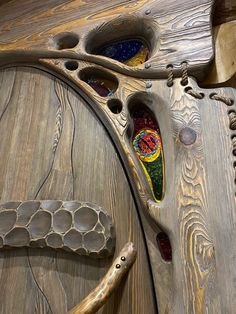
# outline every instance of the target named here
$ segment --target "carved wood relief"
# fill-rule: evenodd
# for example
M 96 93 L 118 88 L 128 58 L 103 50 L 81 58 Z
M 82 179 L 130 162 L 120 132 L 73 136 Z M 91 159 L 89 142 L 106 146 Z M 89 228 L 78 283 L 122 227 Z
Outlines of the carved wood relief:
M 4 135 L 0 145 L 3 154 L 0 170 L 1 203 L 20 199 L 24 202 L 9 210 L 3 204 L 0 215 L 20 215 L 21 204 L 38 204 L 45 216 L 48 210 L 41 206 L 48 199 L 64 199 L 57 212 L 50 213 L 54 229 L 37 238 L 38 246 L 44 246 L 41 238 L 45 237 L 47 245 L 56 247 L 55 242 L 48 243 L 49 232 L 55 232 L 56 215 L 61 211 L 71 215 L 65 204 L 74 204 L 72 200 L 79 199 L 85 204 L 84 223 L 91 223 L 95 212 L 96 220 L 85 232 L 93 234 L 89 242 L 81 228 L 83 217 L 72 216 L 70 227 L 83 237 L 82 250 L 73 247 L 74 243 L 66 244 L 65 231 L 58 230 L 56 237 L 63 236 L 60 247 L 66 246 L 82 255 L 111 255 L 118 256 L 111 265 L 111 260 L 92 261 L 87 265 L 70 264 L 69 274 L 61 274 L 67 264 L 60 259 L 66 253 L 50 253 L 48 257 L 40 256 L 41 269 L 48 267 L 58 296 L 62 299 L 58 304 L 45 278 L 41 278 L 37 265 L 37 253 L 30 253 L 21 259 L 30 265 L 29 278 L 33 277 L 43 296 L 37 312 L 48 313 L 93 313 L 103 306 L 107 297 L 117 288 L 113 296 L 99 313 L 156 313 L 158 308 L 159 313 L 233 313 L 235 306 L 235 208 L 235 193 L 236 119 L 234 69 L 227 70 L 220 76 L 214 75 L 219 68 L 216 62 L 211 72 L 210 68 L 214 55 L 211 21 L 213 0 L 197 1 L 113 1 L 109 3 L 102 0 L 95 6 L 87 1 L 50 1 L 50 3 L 25 0 L 21 5 L 22 15 L 17 14 L 20 5 L 15 1 L 7 2 L 0 7 L 8 18 L 0 20 L 0 63 L 2 67 L 0 114 L 0 129 Z M 9 232 L 13 224 L 2 224 L 3 236 L 0 245 L 8 245 Z M 51 254 L 58 254 L 56 260 L 59 266 L 50 269 Z M 124 254 L 119 252 L 127 241 L 132 241 L 137 248 L 137 260 L 133 244 L 127 244 Z M 81 279 L 83 266 L 91 277 Z M 10 302 L 5 304 L 2 313 L 12 310 Z M 32 217 L 26 228 L 32 237 Z M 10 70 L 13 64 L 26 66 L 17 70 Z M 110 218 L 116 230 L 116 248 Z M 217 52 L 223 49 L 215 38 Z M 33 292 L 27 306 L 35 302 Z M 234 47 L 234 41 L 225 36 L 226 40 Z M 73 288 L 66 276 L 73 277 Z M 32 89 L 33 93 L 25 94 L 25 88 Z M 95 275 L 95 270 L 100 268 L 101 276 Z M 226 63 L 226 69 L 230 67 L 231 57 Z M 215 59 L 223 61 L 220 52 Z M 82 287 L 77 295 L 75 285 Z M 230 88 L 222 83 L 230 80 Z M 100 222 L 102 213 L 107 222 Z M 27 313 L 28 309 L 21 305 L 22 311 Z M 128 281 L 120 281 L 125 274 Z M 89 209 L 92 216 L 86 220 Z M 23 219 L 29 218 L 24 210 Z M 54 82 L 48 75 L 57 77 Z M 112 142 L 116 149 L 111 153 Z M 25 78 L 20 84 L 19 76 Z M 88 110 L 96 113 L 94 118 Z M 121 305 L 117 300 L 121 294 Z
M 63 248 L 63 249 L 75 252 L 81 255 L 87 255 L 98 258 L 108 256 L 114 253 L 115 243 L 115 234 L 114 227 L 109 216 L 105 211 L 94 204 L 84 203 L 73 201 L 64 202 L 60 201 L 47 200 L 41 201 L 10 202 L 0 205 L 0 230 L 1 238 L 0 236 L 1 247 L 7 246 L 16 247 L 32 246 L 37 247 L 49 247 L 57 249 Z

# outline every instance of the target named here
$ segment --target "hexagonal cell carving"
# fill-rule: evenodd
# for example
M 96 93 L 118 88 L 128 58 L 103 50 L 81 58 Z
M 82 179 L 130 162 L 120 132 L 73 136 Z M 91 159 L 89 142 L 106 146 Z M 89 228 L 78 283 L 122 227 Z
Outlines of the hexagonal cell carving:
M 72 229 L 65 235 L 64 240 L 64 245 L 73 250 L 76 250 L 82 247 L 82 234 L 78 231 L 74 229 Z
M 69 202 L 64 202 L 63 205 L 64 208 L 70 210 L 70 211 L 74 211 L 78 209 L 81 205 L 81 203 L 76 201 L 67 201 Z
M 56 232 L 63 233 L 64 233 L 70 229 L 72 224 L 72 216 L 70 212 L 65 210 L 58 210 L 53 216 L 53 228 Z
M 16 220 L 16 212 L 12 210 L 6 210 L 8 211 L 4 211 L 0 212 L 0 234 L 4 234 L 11 230 L 11 229 L 14 225 Z
M 49 247 L 56 248 L 62 248 L 63 246 L 63 242 L 62 237 L 61 235 L 56 233 L 51 233 L 53 234 L 48 235 L 46 239 L 46 241 Z
M 46 201 L 41 201 L 41 208 L 47 210 L 51 212 L 54 212 L 60 208 L 61 208 L 62 204 L 62 201 L 52 200 L 44 200 Z
M 76 211 L 74 215 L 74 220 L 75 218 L 74 224 L 75 222 L 75 227 L 81 231 L 81 232 L 85 232 L 93 229 L 95 226 L 98 220 L 98 216 L 96 212 L 92 208 L 86 207 L 82 207 Z
M 80 255 L 87 255 L 97 258 L 102 258 L 113 254 L 115 247 L 115 237 L 114 228 L 111 218 L 105 210 L 95 204 L 86 202 L 70 201 L 48 200 L 44 201 L 9 202 L 0 205 L 0 248 L 9 247 L 21 247 L 25 246 L 34 247 L 49 247 L 57 249 L 63 248 L 67 251 L 72 251 Z
M 4 243 L 6 245 L 16 247 L 23 247 L 28 245 L 30 240 L 29 234 L 27 230 L 27 229 L 21 227 L 17 227 L 13 229 L 5 236 Z
M 8 202 L 0 205 L 0 209 L 6 209 L 4 210 L 9 209 L 17 209 L 21 203 L 22 202 L 14 201 L 14 202 L 12 201 L 10 202 Z
M 17 210 L 17 225 L 25 226 L 29 221 L 31 217 L 40 207 L 40 202 L 38 201 L 32 202 L 34 201 L 27 201 L 22 203 L 21 203 L 18 209 Z
M 84 235 L 84 245 L 88 250 L 90 252 L 98 252 L 104 247 L 105 243 L 105 238 L 103 234 L 102 233 L 98 233 L 95 231 L 90 231 Z
M 43 211 L 39 211 L 33 216 L 29 224 L 29 229 L 31 237 L 36 239 L 37 238 L 41 238 L 47 235 L 51 228 L 51 215 L 49 212 Z

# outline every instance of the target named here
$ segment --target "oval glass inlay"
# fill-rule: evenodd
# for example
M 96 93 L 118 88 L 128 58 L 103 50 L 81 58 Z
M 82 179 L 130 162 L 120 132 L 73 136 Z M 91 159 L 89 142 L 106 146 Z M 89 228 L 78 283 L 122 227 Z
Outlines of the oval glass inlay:
M 80 71 L 79 76 L 79 78 L 85 82 L 96 91 L 96 93 L 102 97 L 106 97 L 111 96 L 114 94 L 118 87 L 118 82 L 116 78 L 113 75 L 106 71 L 101 70 L 101 69 L 90 67 L 91 68 L 86 68 Z
M 98 49 L 97 48 L 96 54 L 104 56 L 115 60 L 123 63 L 129 66 L 137 66 L 144 63 L 144 62 L 148 60 L 149 56 L 149 50 L 147 46 L 144 42 L 139 39 L 129 39 L 125 40 L 122 40 L 110 43 L 103 46 Z
M 162 144 L 160 131 L 159 126 L 152 112 L 147 108 L 142 106 L 133 111 L 132 117 L 134 125 L 133 142 L 133 147 L 137 156 L 138 157 L 144 171 L 152 190 L 155 201 L 159 201 L 163 198 L 164 180 L 164 160 Z
M 87 82 L 99 95 L 103 97 L 111 96 L 115 93 L 113 92 L 117 89 L 114 86 L 113 82 L 110 81 L 103 78 L 95 77 L 90 77 Z

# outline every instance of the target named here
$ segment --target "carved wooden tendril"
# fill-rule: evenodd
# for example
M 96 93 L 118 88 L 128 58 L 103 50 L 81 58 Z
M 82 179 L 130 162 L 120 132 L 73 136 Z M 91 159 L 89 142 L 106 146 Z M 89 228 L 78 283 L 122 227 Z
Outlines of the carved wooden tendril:
M 105 303 L 117 287 L 124 276 L 128 271 L 134 262 L 136 258 L 136 250 L 132 242 L 128 242 L 121 251 L 116 259 L 115 259 L 107 273 L 99 284 L 85 299 L 81 301 L 81 303 L 73 308 L 68 314 L 89 314 L 96 313 Z

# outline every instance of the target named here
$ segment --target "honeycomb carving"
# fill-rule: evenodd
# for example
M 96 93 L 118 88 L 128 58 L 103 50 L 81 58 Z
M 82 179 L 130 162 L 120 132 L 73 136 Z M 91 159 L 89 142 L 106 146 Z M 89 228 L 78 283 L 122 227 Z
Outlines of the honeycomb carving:
M 86 255 L 97 258 L 113 255 L 115 247 L 115 233 L 111 218 L 105 210 L 95 204 L 83 202 L 71 201 L 66 201 L 48 200 L 45 201 L 8 202 L 0 205 L 0 248 L 19 247 L 50 247 L 56 249 L 62 249 L 74 252 L 80 255 Z

